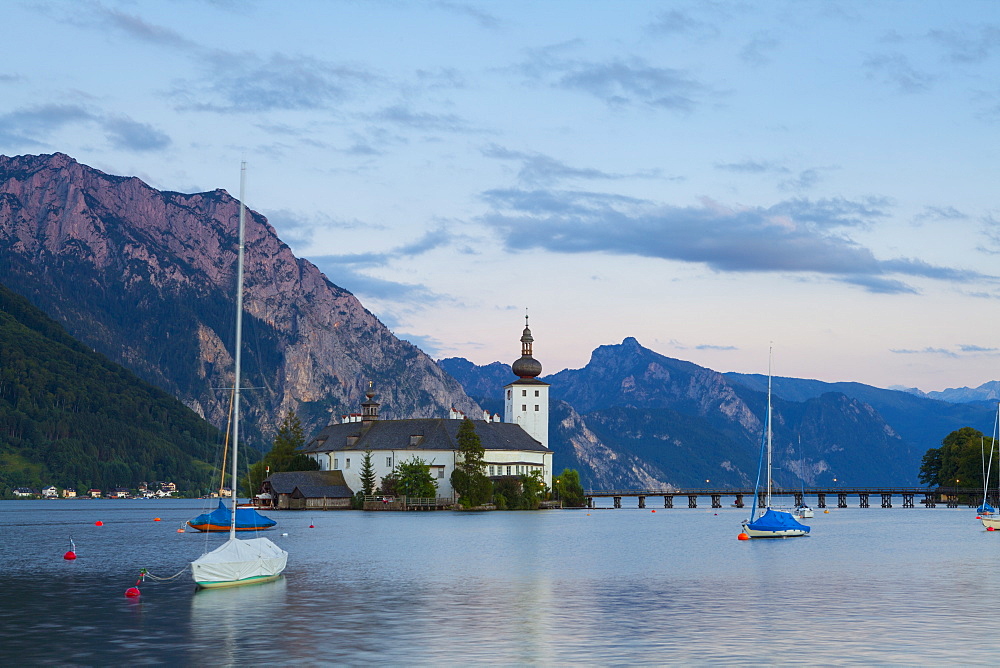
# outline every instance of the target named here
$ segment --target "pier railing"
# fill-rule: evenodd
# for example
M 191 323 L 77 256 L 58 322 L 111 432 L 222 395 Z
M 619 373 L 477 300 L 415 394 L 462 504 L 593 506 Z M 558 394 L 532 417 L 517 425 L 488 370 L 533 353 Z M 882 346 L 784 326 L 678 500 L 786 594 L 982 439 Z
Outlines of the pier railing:
M 919 503 L 927 507 L 935 507 L 939 504 L 956 509 L 961 503 L 973 508 L 982 502 L 983 494 L 982 489 L 962 487 L 853 487 L 835 486 L 812 488 L 772 488 L 771 496 L 791 497 L 796 505 L 803 503 L 804 497 L 816 497 L 818 509 L 827 508 L 827 497 L 836 497 L 836 508 L 848 508 L 848 498 L 855 495 L 858 499 L 858 507 L 865 508 L 871 507 L 871 496 L 880 497 L 882 508 L 893 508 L 892 497 L 901 497 L 903 508 L 915 507 L 914 497 L 923 496 Z M 600 498 L 611 498 L 615 508 L 620 508 L 622 498 L 636 497 L 640 508 L 645 508 L 648 497 L 663 497 L 664 508 L 673 508 L 675 497 L 687 497 L 687 508 L 698 508 L 698 497 L 710 497 L 712 508 L 723 508 L 723 497 L 733 497 L 732 507 L 743 508 L 748 501 L 752 503 L 753 489 L 730 489 L 702 488 L 680 489 L 668 489 L 584 490 L 588 507 L 595 507 L 594 500 Z M 993 491 L 987 499 L 995 508 L 1000 504 L 1000 495 Z M 763 498 L 758 497 L 758 505 L 763 507 Z

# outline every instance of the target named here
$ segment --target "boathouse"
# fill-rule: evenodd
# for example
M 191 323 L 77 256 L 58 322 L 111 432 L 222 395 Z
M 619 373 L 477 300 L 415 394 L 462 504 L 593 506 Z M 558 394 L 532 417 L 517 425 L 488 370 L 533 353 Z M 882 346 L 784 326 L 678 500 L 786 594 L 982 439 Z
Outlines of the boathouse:
M 257 496 L 258 504 L 264 508 L 303 510 L 325 510 L 350 509 L 353 492 L 347 485 L 341 471 L 302 471 L 275 473 L 266 478 L 262 485 L 262 493 Z

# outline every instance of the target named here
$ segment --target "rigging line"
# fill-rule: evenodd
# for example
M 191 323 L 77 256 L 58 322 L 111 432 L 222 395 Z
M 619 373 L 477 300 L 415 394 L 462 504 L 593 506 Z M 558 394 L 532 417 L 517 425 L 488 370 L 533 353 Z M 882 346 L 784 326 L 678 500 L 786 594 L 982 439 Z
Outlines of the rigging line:
M 220 495 L 224 487 L 224 483 L 226 472 L 226 465 L 228 452 L 230 432 L 232 417 L 233 402 L 235 395 L 235 388 L 232 393 L 229 407 L 222 460 L 220 484 L 219 489 Z

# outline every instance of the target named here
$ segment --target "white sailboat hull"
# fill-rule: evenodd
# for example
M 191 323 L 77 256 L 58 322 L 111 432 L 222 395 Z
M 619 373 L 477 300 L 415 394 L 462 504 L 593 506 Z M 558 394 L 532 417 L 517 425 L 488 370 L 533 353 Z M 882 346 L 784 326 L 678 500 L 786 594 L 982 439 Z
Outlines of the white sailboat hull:
M 228 587 L 272 581 L 280 576 L 286 565 L 288 554 L 267 538 L 243 539 L 231 538 L 214 550 L 203 555 L 191 563 L 194 582 L 201 588 L 211 588 Z
M 993 515 L 991 516 L 985 516 L 985 515 L 980 518 L 982 523 L 984 527 L 988 528 L 992 528 L 995 530 L 1000 530 L 1000 516 Z
M 812 518 L 814 517 L 814 513 L 813 509 L 806 507 L 801 507 L 794 510 L 792 515 L 799 519 Z

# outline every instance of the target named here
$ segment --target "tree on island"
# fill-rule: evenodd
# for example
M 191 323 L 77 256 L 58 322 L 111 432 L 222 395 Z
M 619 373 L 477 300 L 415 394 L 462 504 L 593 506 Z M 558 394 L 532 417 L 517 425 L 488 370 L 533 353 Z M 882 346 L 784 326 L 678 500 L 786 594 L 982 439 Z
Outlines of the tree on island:
M 272 448 L 262 459 L 251 466 L 248 475 L 248 487 L 242 490 L 243 494 L 251 497 L 259 491 L 264 480 L 269 473 L 319 470 L 319 463 L 298 450 L 305 444 L 304 428 L 294 410 L 289 410 L 282 422 L 275 437 Z
M 430 472 L 430 465 L 418 457 L 414 456 L 410 459 L 397 464 L 393 471 L 382 478 L 382 493 L 388 496 L 404 496 L 412 498 L 436 498 L 437 492 L 437 484 Z
M 585 505 L 586 501 L 583 487 L 580 481 L 579 472 L 573 469 L 564 469 L 562 473 L 553 481 L 553 491 L 556 497 L 561 500 L 564 506 L 575 507 L 581 507 Z
M 472 420 L 464 418 L 457 433 L 459 460 L 451 476 L 452 487 L 459 496 L 459 503 L 466 508 L 476 507 L 490 501 L 493 491 L 493 485 L 485 474 L 486 466 L 484 458 L 485 452 Z
M 373 454 L 371 450 L 366 450 L 363 456 L 360 477 L 363 495 L 369 496 L 374 493 L 376 478 L 373 462 Z
M 980 488 L 984 487 L 983 472 L 983 452 L 997 452 L 992 438 L 986 443 L 987 438 L 979 431 L 970 427 L 964 427 L 944 437 L 941 448 L 928 449 L 923 458 L 919 473 L 919 481 L 930 486 L 949 487 L 967 487 Z

